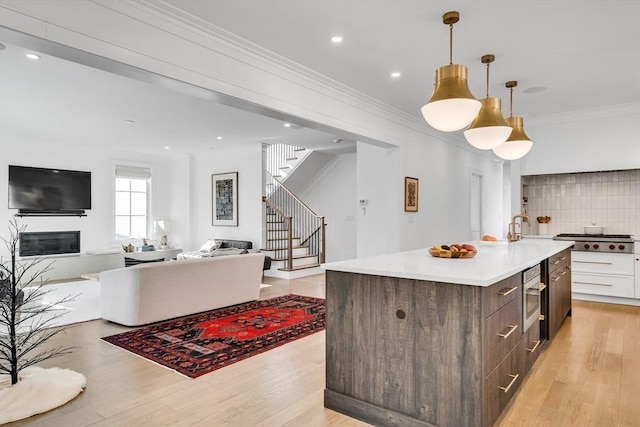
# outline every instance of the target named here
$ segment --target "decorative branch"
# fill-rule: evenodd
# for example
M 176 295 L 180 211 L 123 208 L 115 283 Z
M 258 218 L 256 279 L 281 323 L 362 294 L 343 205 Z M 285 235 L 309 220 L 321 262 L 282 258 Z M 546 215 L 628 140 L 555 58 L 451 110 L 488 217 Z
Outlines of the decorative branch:
M 42 275 L 52 269 L 53 260 L 42 267 L 41 264 L 46 258 L 35 257 L 25 261 L 17 259 L 20 235 L 27 227 L 18 225 L 17 220 L 13 219 L 9 224 L 10 239 L 1 238 L 10 253 L 10 259 L 7 263 L 0 256 L 0 373 L 10 374 L 12 386 L 18 382 L 18 373 L 23 369 L 49 359 L 70 353 L 76 346 L 60 346 L 31 354 L 39 347 L 53 337 L 66 330 L 66 326 L 54 326 L 57 320 L 67 313 L 59 309 L 60 306 L 74 300 L 77 296 L 67 296 L 46 304 L 37 304 L 52 290 L 44 288 L 50 281 L 39 279 Z

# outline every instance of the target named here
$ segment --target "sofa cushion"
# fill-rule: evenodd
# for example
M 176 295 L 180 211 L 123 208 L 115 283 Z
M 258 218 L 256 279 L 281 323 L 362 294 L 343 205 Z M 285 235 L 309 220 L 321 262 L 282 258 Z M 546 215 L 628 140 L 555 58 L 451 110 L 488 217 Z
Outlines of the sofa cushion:
M 227 248 L 248 249 L 252 249 L 252 242 L 250 241 L 234 240 L 220 240 L 221 244 L 220 248 Z
M 155 259 L 149 260 L 142 260 L 131 258 L 125 256 L 124 259 L 125 263 L 125 267 L 129 267 L 131 266 L 145 263 L 162 262 L 164 261 L 164 258 Z

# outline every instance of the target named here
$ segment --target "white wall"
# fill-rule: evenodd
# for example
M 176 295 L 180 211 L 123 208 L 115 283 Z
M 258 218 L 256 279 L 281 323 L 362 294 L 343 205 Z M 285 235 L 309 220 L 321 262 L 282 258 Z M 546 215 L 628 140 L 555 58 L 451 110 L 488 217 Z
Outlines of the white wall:
M 401 250 L 401 237 L 399 231 L 400 216 L 403 209 L 403 186 L 399 148 L 383 148 L 358 141 L 357 146 L 357 199 L 366 199 L 367 203 L 364 207 L 358 206 L 357 227 L 357 257 L 363 257 L 395 252 Z
M 356 258 L 356 248 L 357 234 L 356 221 L 358 213 L 357 204 L 356 179 L 356 153 L 336 155 L 325 168 L 312 178 L 308 186 L 297 195 L 315 212 L 319 215 L 325 216 L 326 228 L 326 262 L 330 262 Z
M 631 169 L 640 168 L 640 108 L 637 104 L 611 112 L 604 111 L 570 115 L 539 123 L 526 124 L 527 132 L 534 142 L 531 152 L 521 160 L 521 175 L 531 175 L 576 172 Z
M 153 168 L 152 189 L 151 196 L 153 209 L 150 215 L 151 219 L 164 219 L 170 210 L 171 196 L 166 190 L 173 178 L 167 164 L 167 158 L 162 156 L 153 156 L 102 150 L 91 145 L 89 140 L 86 147 L 67 147 L 42 141 L 29 141 L 6 137 L 0 138 L 0 236 L 8 237 L 7 225 L 17 211 L 8 209 L 8 164 L 88 171 L 92 172 L 92 209 L 87 211 L 87 217 L 30 217 L 18 218 L 19 223 L 27 226 L 27 231 L 60 231 L 79 230 L 81 235 L 81 252 L 119 247 L 119 243 L 115 241 L 114 221 L 113 219 L 114 165 L 118 162 L 149 164 Z M 0 254 L 6 254 L 6 248 L 1 244 Z
M 404 213 L 402 200 L 398 206 L 397 214 L 402 218 L 400 228 L 402 250 L 416 249 L 438 244 L 469 240 L 471 236 L 470 227 L 470 177 L 472 171 L 482 175 L 483 191 L 483 232 L 502 237 L 506 224 L 503 217 L 503 186 L 502 163 L 477 154 L 474 149 L 441 143 L 437 141 L 424 140 L 417 143 L 406 144 L 402 151 L 402 175 L 419 178 L 419 209 L 417 213 Z M 402 190 L 402 180 L 395 185 Z
M 191 246 L 184 250 L 197 250 L 208 239 L 220 239 L 251 240 L 257 250 L 262 246 L 262 148 L 259 143 L 238 148 L 231 148 L 214 152 L 195 155 L 191 157 L 191 167 L 192 191 L 189 204 L 184 209 L 191 209 Z M 211 174 L 238 172 L 238 226 L 212 226 L 212 209 Z

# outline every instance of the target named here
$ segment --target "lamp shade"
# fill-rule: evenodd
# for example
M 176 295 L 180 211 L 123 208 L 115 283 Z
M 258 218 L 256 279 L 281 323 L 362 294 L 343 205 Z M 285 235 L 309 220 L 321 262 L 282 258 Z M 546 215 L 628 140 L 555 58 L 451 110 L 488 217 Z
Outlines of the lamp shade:
M 459 64 L 450 64 L 437 69 L 435 75 L 435 85 L 433 93 L 430 99 L 421 109 L 422 115 L 429 125 L 440 131 L 449 132 L 459 130 L 469 125 L 480 109 L 481 104 L 470 92 L 467 82 L 467 67 Z
M 471 145 L 479 149 L 486 150 L 495 148 L 504 143 L 509 137 L 513 129 L 507 123 L 502 115 L 501 108 L 501 100 L 497 98 L 488 97 L 481 100 L 482 106 L 477 116 L 471 124 L 468 129 L 464 131 L 465 138 Z
M 171 231 L 172 225 L 170 220 L 158 220 L 154 222 L 154 231 L 157 233 L 167 233 Z
M 506 121 L 513 129 L 507 141 L 499 146 L 493 149 L 494 153 L 499 157 L 505 160 L 516 160 L 526 155 L 531 150 L 533 143 L 524 131 L 523 122 L 523 117 L 510 117 L 505 119 Z

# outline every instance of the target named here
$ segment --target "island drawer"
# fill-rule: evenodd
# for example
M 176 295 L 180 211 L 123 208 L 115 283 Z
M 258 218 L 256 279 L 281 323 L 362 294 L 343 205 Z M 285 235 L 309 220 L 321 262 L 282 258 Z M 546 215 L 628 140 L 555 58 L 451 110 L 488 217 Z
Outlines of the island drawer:
M 571 249 L 568 248 L 564 250 L 549 257 L 549 273 L 555 272 L 562 264 L 567 263 L 570 258 L 570 253 Z
M 485 379 L 483 397 L 483 426 L 492 426 L 498 418 L 524 380 L 522 353 L 519 350 L 519 348 L 515 348 L 507 355 L 490 375 Z
M 521 301 L 518 297 L 510 302 L 484 321 L 483 343 L 484 359 L 484 375 L 487 376 L 498 364 L 519 342 L 522 334 L 521 325 Z
M 520 351 L 523 356 L 523 373 L 526 374 L 531 368 L 537 359 L 541 351 L 540 326 L 540 322 L 536 320 L 523 335 L 520 345 Z
M 521 281 L 520 274 L 517 274 L 494 284 L 488 287 L 483 288 L 482 294 L 483 302 L 483 312 L 484 318 L 487 318 L 511 301 L 515 299 L 520 300 L 521 292 Z

